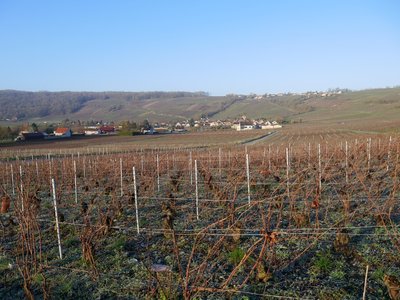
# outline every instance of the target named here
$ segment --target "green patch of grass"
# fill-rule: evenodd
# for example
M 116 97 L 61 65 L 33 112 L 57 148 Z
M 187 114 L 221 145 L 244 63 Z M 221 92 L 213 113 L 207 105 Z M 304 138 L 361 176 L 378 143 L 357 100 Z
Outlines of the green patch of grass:
M 10 260 L 5 257 L 1 256 L 0 257 L 0 271 L 4 271 L 8 269 L 9 269 L 9 265 L 11 262 Z
M 126 237 L 124 236 L 120 236 L 122 237 L 118 237 L 109 247 L 110 250 L 122 250 L 124 246 L 126 243 Z
M 334 270 L 334 261 L 330 252 L 326 252 L 321 252 L 317 253 L 316 257 L 312 262 L 312 264 L 308 272 L 311 278 L 311 281 L 315 281 L 317 277 L 324 274 L 328 274 Z M 334 276 L 338 275 L 340 277 L 341 273 L 333 273 Z
M 64 239 L 63 244 L 64 246 L 68 248 L 71 247 L 75 247 L 79 246 L 80 242 L 79 238 L 75 236 L 70 235 Z
M 63 280 L 58 281 L 60 290 L 63 295 L 67 296 L 71 296 L 73 295 L 74 277 L 69 277 L 67 276 L 62 279 Z
M 318 299 L 327 300 L 331 300 L 348 299 L 349 295 L 348 294 L 345 290 L 341 289 L 334 289 L 324 288 L 320 291 Z
M 37 273 L 33 275 L 31 279 L 32 279 L 32 282 L 38 285 L 41 285 L 45 279 L 42 273 Z
M 317 254 L 317 258 L 314 262 L 314 264 L 313 266 L 320 271 L 325 273 L 333 269 L 334 263 L 332 258 L 330 252 L 324 252 L 326 253 L 321 252 Z
M 371 276 L 374 280 L 379 281 L 383 280 L 383 278 L 385 273 L 383 269 L 379 268 L 375 270 L 374 270 L 371 275 Z
M 339 270 L 335 269 L 330 272 L 330 277 L 336 280 L 342 280 L 344 279 L 346 274 L 343 270 Z
M 229 262 L 235 265 L 238 265 L 243 258 L 245 254 L 245 251 L 239 247 L 236 247 L 235 249 L 228 253 L 228 258 Z

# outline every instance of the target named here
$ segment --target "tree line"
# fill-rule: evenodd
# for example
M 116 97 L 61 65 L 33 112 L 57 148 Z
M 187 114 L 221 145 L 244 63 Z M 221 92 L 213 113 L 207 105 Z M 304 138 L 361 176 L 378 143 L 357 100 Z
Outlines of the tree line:
M 0 120 L 21 120 L 38 117 L 40 118 L 53 115 L 58 116 L 74 113 L 83 108 L 86 102 L 93 100 L 114 101 L 112 100 L 139 101 L 150 99 L 162 99 L 171 98 L 208 96 L 207 92 L 185 92 L 181 91 L 171 92 L 164 92 L 160 91 L 150 92 L 49 92 L 45 91 L 39 92 L 32 92 L 9 90 L 0 90 L 0 104 L 2 109 L 0 111 Z

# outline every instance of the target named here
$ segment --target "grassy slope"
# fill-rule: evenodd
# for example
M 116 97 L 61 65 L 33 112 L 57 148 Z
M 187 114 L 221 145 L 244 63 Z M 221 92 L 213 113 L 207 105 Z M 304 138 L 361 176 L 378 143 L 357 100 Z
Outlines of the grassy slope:
M 331 97 L 332 98 L 315 98 L 307 100 L 307 104 L 312 106 L 316 109 L 314 111 L 301 114 L 301 119 L 309 121 L 327 121 L 332 122 L 349 121 L 353 121 L 361 119 L 375 121 L 392 121 L 398 119 L 400 111 L 400 89 L 378 89 L 374 90 L 368 90 L 343 94 Z
M 304 122 L 315 123 L 365 122 L 388 122 L 397 120 L 400 113 L 400 88 L 394 89 L 378 89 L 347 93 L 330 97 L 314 97 L 306 100 L 303 96 L 284 96 L 259 100 L 241 100 L 232 104 L 232 100 L 226 97 L 189 97 L 140 100 L 132 101 L 124 97 L 105 99 L 97 99 L 86 102 L 82 109 L 73 114 L 57 116 L 53 115 L 39 119 L 33 119 L 28 121 L 57 121 L 67 118 L 85 120 L 93 119 L 98 120 L 130 120 L 141 121 L 145 119 L 152 121 L 173 121 L 193 118 L 197 119 L 204 113 L 211 113 L 213 119 L 220 119 L 233 118 L 245 115 L 250 118 L 266 117 L 272 119 L 288 118 L 295 121 L 300 119 Z
M 97 100 L 89 101 L 84 108 L 70 117 L 72 118 L 85 120 L 89 119 L 104 120 L 135 120 L 140 121 L 146 119 L 154 121 L 182 120 L 192 118 L 199 118 L 202 113 L 213 112 L 220 109 L 224 102 L 229 101 L 224 97 L 190 97 L 186 98 L 156 99 L 151 99 L 139 101 L 129 101 L 121 99 L 111 101 Z
M 373 122 L 389 122 L 398 120 L 400 113 L 400 88 L 394 89 L 377 89 L 346 93 L 329 97 L 315 97 L 308 99 L 301 96 L 286 96 L 271 98 L 267 100 L 252 100 L 248 99 L 237 102 L 228 108 L 213 116 L 214 119 L 222 119 L 238 117 L 242 115 L 246 115 L 251 118 L 255 118 L 264 117 L 272 119 L 277 119 L 286 117 L 292 120 L 297 120 L 302 119 L 303 122 L 320 123 L 318 122 L 334 123 L 347 121 L 348 122 L 368 121 Z

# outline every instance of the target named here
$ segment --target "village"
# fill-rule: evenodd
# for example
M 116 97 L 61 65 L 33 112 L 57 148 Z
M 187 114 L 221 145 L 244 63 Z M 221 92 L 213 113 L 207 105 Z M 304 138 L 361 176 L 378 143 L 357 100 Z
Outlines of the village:
M 223 130 L 234 130 L 238 131 L 253 130 L 266 130 L 282 128 L 282 125 L 275 121 L 271 121 L 264 119 L 249 119 L 245 116 L 232 120 L 211 120 L 206 117 L 201 118 L 197 120 L 192 119 L 188 120 L 168 123 L 164 122 L 156 122 L 152 124 L 147 120 L 138 126 L 137 130 L 132 130 L 131 135 L 144 134 L 148 135 L 157 134 L 163 134 L 184 133 L 190 131 Z M 56 128 L 52 133 L 36 130 L 25 130 L 21 131 L 15 141 L 50 140 L 87 136 L 94 136 L 117 135 L 124 131 L 126 123 L 117 125 L 113 123 L 104 123 L 101 120 L 94 125 L 86 126 L 76 126 L 75 122 L 71 122 L 68 126 L 64 125 Z

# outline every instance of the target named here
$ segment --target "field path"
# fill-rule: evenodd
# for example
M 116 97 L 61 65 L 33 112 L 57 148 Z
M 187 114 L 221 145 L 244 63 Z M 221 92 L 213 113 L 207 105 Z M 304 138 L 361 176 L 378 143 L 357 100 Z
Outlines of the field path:
M 249 140 L 242 142 L 243 145 L 253 145 L 261 141 L 264 141 L 268 139 L 278 133 L 277 131 L 274 131 L 257 138 Z

